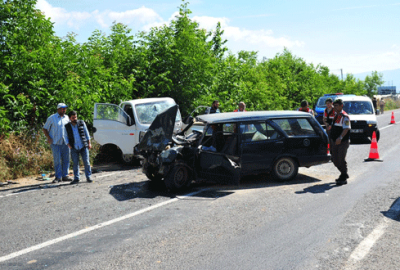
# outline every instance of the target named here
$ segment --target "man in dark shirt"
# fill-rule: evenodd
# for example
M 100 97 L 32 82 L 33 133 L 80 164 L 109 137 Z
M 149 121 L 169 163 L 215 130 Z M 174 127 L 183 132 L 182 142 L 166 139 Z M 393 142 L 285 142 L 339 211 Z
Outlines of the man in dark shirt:
M 85 175 L 88 183 L 92 182 L 91 177 L 91 170 L 89 158 L 89 149 L 91 149 L 91 145 L 90 138 L 85 122 L 81 120 L 78 121 L 77 114 L 74 110 L 68 113 L 71 122 L 65 125 L 67 136 L 66 142 L 71 151 L 71 155 L 73 162 L 74 179 L 70 184 L 75 184 L 79 183 L 80 179 L 79 166 L 79 156 L 81 156 L 84 164 L 85 170 Z

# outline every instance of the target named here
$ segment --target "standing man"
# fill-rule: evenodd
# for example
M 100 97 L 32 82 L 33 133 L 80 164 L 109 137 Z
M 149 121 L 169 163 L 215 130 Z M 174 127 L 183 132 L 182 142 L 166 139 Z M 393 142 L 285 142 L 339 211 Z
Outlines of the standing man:
M 81 120 L 78 121 L 77 115 L 77 111 L 72 111 L 68 113 L 68 115 L 71 122 L 65 125 L 67 136 L 67 144 L 71 151 L 71 156 L 73 163 L 74 179 L 70 184 L 75 184 L 79 183 L 80 179 L 79 168 L 79 155 L 81 155 L 84 164 L 86 180 L 90 183 L 92 182 L 91 177 L 91 168 L 89 158 L 89 149 L 91 149 L 91 145 L 90 138 L 85 122 Z
M 307 100 L 303 100 L 301 103 L 301 107 L 297 109 L 297 111 L 301 111 L 309 113 L 314 116 L 314 111 L 308 107 L 310 106 L 309 105 Z
M 240 102 L 238 105 L 239 108 L 233 111 L 236 112 L 245 112 L 246 111 L 245 108 L 246 106 L 244 102 Z
M 206 111 L 205 110 L 205 114 L 220 113 L 220 110 L 218 109 L 219 105 L 220 105 L 218 100 L 214 100 L 211 107 L 208 107 Z
M 347 178 L 349 178 L 347 171 L 348 171 L 347 166 L 346 157 L 347 151 L 349 147 L 349 141 L 351 125 L 350 124 L 350 119 L 347 113 L 343 109 L 343 101 L 340 99 L 336 99 L 333 103 L 334 109 L 336 112 L 336 116 L 334 117 L 330 135 L 331 137 L 330 142 L 331 148 L 332 160 L 334 164 L 342 174 L 336 179 L 336 183 L 338 186 L 342 185 L 347 184 Z
M 65 124 L 69 123 L 69 118 L 65 114 L 67 105 L 63 103 L 59 103 L 57 106 L 57 112 L 49 117 L 48 118 L 43 128 L 43 131 L 52 150 L 53 156 L 55 174 L 55 178 L 52 183 L 57 183 L 63 181 L 72 181 L 68 176 L 69 164 L 69 156 L 70 152 L 66 142 L 66 133 L 64 128 Z
M 325 102 L 326 106 L 326 107 L 325 111 L 324 109 L 323 122 L 326 127 L 326 131 L 328 135 L 328 139 L 330 136 L 330 134 L 332 126 L 333 120 L 336 114 L 334 109 L 333 106 L 333 102 L 331 98 L 327 98 Z
M 385 101 L 384 101 L 382 97 L 379 103 L 380 107 L 380 113 L 383 114 L 384 112 Z

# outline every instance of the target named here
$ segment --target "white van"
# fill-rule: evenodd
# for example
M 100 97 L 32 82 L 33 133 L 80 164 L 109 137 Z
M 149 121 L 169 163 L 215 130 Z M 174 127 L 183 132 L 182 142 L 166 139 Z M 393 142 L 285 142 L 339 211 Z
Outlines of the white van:
M 375 112 L 372 101 L 369 97 L 363 96 L 344 96 L 339 98 L 343 99 L 344 105 L 343 109 L 350 117 L 351 127 L 350 140 L 354 141 L 358 139 L 363 139 L 368 138 L 372 139 L 372 135 L 374 131 L 376 132 L 377 142 L 380 137 L 377 120 Z
M 119 106 L 114 104 L 96 103 L 94 109 L 94 118 L 93 122 L 94 138 L 103 148 L 107 152 L 113 155 L 118 154 L 125 163 L 131 163 L 134 157 L 134 148 L 139 142 L 154 119 L 159 113 L 175 105 L 175 101 L 171 98 L 146 98 L 127 101 L 122 102 Z M 182 131 L 182 123 L 179 109 L 175 121 L 175 132 Z

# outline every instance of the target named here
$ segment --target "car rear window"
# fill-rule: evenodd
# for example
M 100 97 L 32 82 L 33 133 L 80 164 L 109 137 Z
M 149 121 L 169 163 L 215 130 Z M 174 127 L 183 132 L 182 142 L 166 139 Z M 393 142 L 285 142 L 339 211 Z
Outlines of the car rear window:
M 317 136 L 313 128 L 307 119 L 295 118 L 289 118 L 287 119 L 279 119 L 271 120 L 275 123 L 289 136 L 307 136 L 312 135 Z

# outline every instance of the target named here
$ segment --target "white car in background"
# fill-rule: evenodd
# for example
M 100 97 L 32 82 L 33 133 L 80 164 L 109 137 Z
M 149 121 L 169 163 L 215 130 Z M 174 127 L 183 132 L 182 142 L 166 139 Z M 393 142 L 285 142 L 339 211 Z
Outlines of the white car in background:
M 363 96 L 344 96 L 340 97 L 343 101 L 344 105 L 343 109 L 350 117 L 351 126 L 350 135 L 350 140 L 355 141 L 358 139 L 364 139 L 368 138 L 372 139 L 372 135 L 375 130 L 377 141 L 378 141 L 380 137 L 380 132 L 378 126 L 376 114 L 373 105 L 372 101 L 369 97 Z
M 135 157 L 134 154 L 134 148 L 140 141 L 143 137 L 146 131 L 157 115 L 161 112 L 175 105 L 174 99 L 166 97 L 164 98 L 151 98 L 131 100 L 122 102 L 120 105 L 100 103 L 96 103 L 94 109 L 94 118 L 93 122 L 94 138 L 102 147 L 102 152 L 107 155 L 120 157 L 124 163 L 131 163 Z M 178 132 L 182 130 L 182 121 L 179 109 L 175 121 L 174 133 Z

